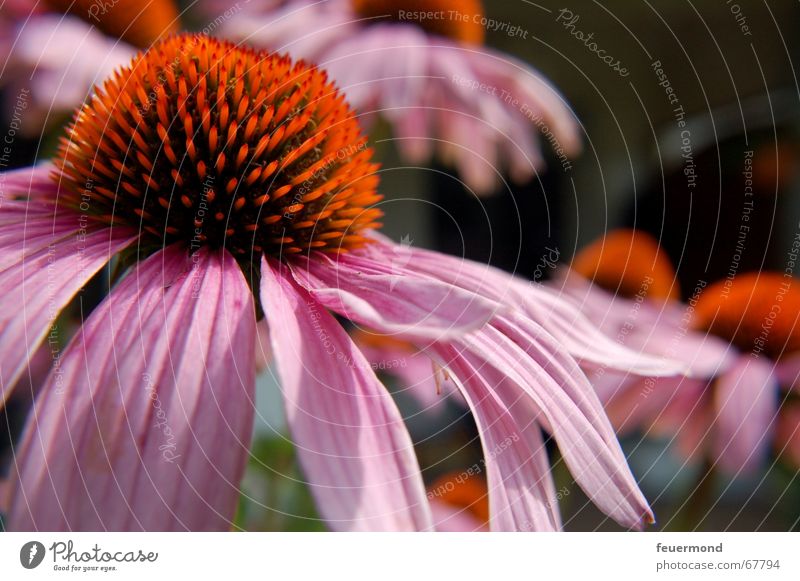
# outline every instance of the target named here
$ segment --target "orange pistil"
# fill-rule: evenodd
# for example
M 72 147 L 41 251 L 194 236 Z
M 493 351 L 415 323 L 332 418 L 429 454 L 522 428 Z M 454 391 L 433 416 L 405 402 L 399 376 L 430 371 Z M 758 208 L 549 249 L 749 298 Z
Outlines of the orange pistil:
M 140 48 L 148 47 L 158 39 L 177 31 L 179 23 L 177 7 L 172 0 L 46 0 L 47 4 L 60 11 L 70 13 L 83 19 L 107 34 L 121 39 Z
M 742 274 L 731 280 L 720 281 L 706 288 L 696 303 L 694 324 L 698 328 L 726 339 L 744 351 L 759 353 L 763 352 L 774 359 L 800 350 L 800 290 L 795 280 L 779 273 L 764 272 Z
M 604 238 L 594 242 L 582 250 L 573 260 L 571 269 L 608 291 L 630 298 L 643 294 L 648 297 L 661 300 L 678 299 L 680 293 L 674 270 L 668 258 L 655 239 L 643 232 L 630 229 L 619 229 L 610 233 Z
M 395 22 L 418 25 L 426 31 L 436 35 L 444 36 L 462 42 L 480 45 L 484 39 L 484 28 L 481 22 L 483 15 L 483 8 L 480 0 L 352 0 L 354 9 L 362 18 L 373 18 L 380 22 L 388 19 Z
M 377 226 L 382 213 L 371 205 L 378 203 L 376 165 L 371 162 L 372 153 L 352 111 L 323 71 L 286 57 L 267 54 L 200 35 L 181 35 L 159 42 L 99 87 L 90 101 L 78 111 L 67 138 L 63 138 L 57 161 L 70 191 L 62 201 L 101 222 L 132 226 L 159 243 L 183 241 L 192 248 L 204 245 L 223 247 L 240 256 L 267 254 L 277 257 L 316 249 L 335 252 L 359 246 L 367 241 L 359 232 Z

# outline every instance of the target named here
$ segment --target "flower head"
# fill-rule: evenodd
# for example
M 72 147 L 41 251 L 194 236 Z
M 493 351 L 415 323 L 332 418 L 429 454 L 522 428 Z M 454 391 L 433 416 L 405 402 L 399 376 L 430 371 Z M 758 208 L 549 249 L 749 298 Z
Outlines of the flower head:
M 108 225 L 127 225 L 141 230 L 159 244 L 180 241 L 190 246 L 224 247 L 238 256 L 291 254 L 316 249 L 339 251 L 364 243 L 359 231 L 375 226 L 382 213 L 371 205 L 380 200 L 370 150 L 350 108 L 321 70 L 276 55 L 263 56 L 255 51 L 200 36 L 177 36 L 138 57 L 104 84 L 78 113 L 56 159 L 68 193 L 59 201 Z

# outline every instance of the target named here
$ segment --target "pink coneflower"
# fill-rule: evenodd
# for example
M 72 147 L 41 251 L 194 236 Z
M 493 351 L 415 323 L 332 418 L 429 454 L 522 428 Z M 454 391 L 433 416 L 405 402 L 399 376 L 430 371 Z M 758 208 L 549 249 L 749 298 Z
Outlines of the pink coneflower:
M 378 331 L 412 341 L 436 359 L 459 386 L 476 419 L 484 446 L 493 529 L 556 529 L 560 522 L 541 429 L 552 434 L 578 483 L 601 509 L 626 527 L 639 527 L 652 519 L 601 406 L 571 353 L 611 366 L 653 374 L 674 372 L 674 364 L 621 349 L 588 326 L 577 334 L 561 327 L 559 316 L 539 324 L 537 309 L 569 308 L 549 294 L 478 264 L 388 242 L 373 231 L 381 214 L 373 156 L 348 105 L 320 69 L 200 36 L 184 35 L 160 42 L 106 82 L 77 114 L 56 160 L 55 183 L 47 166 L 3 176 L 0 328 L 4 345 L 0 361 L 3 398 L 8 397 L 56 316 L 110 259 L 124 275 L 55 360 L 16 452 L 6 519 L 10 529 L 204 530 L 230 528 L 248 451 L 252 423 L 257 319 L 267 322 L 272 357 L 280 375 L 289 426 L 303 468 L 324 520 L 335 530 L 426 530 L 435 526 L 420 471 L 403 418 L 366 359 L 330 311 Z
M 499 182 L 498 173 L 507 170 L 516 181 L 528 180 L 543 164 L 538 135 L 547 141 L 562 165 L 569 165 L 568 158 L 580 149 L 575 119 L 559 93 L 537 72 L 528 65 L 508 55 L 482 46 L 487 21 L 479 0 L 397 1 L 331 0 L 290 0 L 281 2 L 260 1 L 242 5 L 220 24 L 220 35 L 310 60 L 327 69 L 353 105 L 362 113 L 376 112 L 391 123 L 399 150 L 410 163 L 424 163 L 434 152 L 458 169 L 465 182 L 478 193 L 490 193 Z M 220 4 L 212 1 L 208 4 L 218 11 Z
M 689 458 L 704 458 L 731 475 L 751 471 L 762 465 L 771 442 L 779 398 L 779 377 L 787 374 L 782 358 L 800 347 L 795 329 L 800 311 L 800 298 L 791 277 L 766 272 L 743 274 L 707 287 L 701 282 L 687 305 L 676 302 L 677 284 L 670 263 L 655 241 L 642 232 L 617 231 L 586 249 L 574 261 L 572 271 L 560 282 L 592 320 L 622 343 L 634 349 L 684 361 L 691 377 L 660 379 L 625 376 L 601 369 L 590 376 L 616 428 L 623 433 L 634 428 L 674 438 L 679 450 Z
M 146 48 L 159 38 L 178 30 L 178 11 L 173 0 L 116 0 L 109 2 L 94 0 L 49 0 L 45 3 L 34 0 L 15 0 L 3 3 L 0 9 L 0 28 L 3 34 L 0 44 L 0 85 L 9 86 L 12 97 L 22 89 L 27 90 L 24 117 L 19 126 L 27 135 L 37 135 L 45 125 L 54 125 L 86 100 L 93 85 L 108 77 L 118 67 L 129 63 L 138 48 Z

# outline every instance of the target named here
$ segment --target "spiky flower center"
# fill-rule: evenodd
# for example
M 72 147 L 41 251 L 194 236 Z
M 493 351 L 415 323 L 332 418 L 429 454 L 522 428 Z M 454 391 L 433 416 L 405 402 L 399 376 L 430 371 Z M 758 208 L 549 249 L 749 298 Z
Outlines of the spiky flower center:
M 702 293 L 695 306 L 695 327 L 719 336 L 747 352 L 763 353 L 774 359 L 800 350 L 800 289 L 795 280 L 780 273 L 763 272 L 740 274 L 733 279 L 720 281 L 710 286 Z
M 655 239 L 643 232 L 629 229 L 619 229 L 611 232 L 602 239 L 594 242 L 582 250 L 574 259 L 571 268 L 586 278 L 610 292 L 629 298 L 640 296 L 662 300 L 678 298 L 680 293 L 674 270 L 670 261 Z
M 46 0 L 46 4 L 64 13 L 68 12 L 86 21 L 106 33 L 141 48 L 147 47 L 160 38 L 178 30 L 179 21 L 177 8 L 173 0 L 112 0 Z
M 376 227 L 382 212 L 371 206 L 380 200 L 372 154 L 352 111 L 323 71 L 284 57 L 259 52 L 200 35 L 180 35 L 159 42 L 105 82 L 77 114 L 67 137 L 63 138 L 57 162 L 69 187 L 65 203 L 108 224 L 124 224 L 136 228 L 159 244 L 182 241 L 191 247 L 206 245 L 225 248 L 239 256 L 267 254 L 277 257 L 316 249 L 338 251 L 363 244 L 359 230 Z
M 467 43 L 480 44 L 484 41 L 483 7 L 480 0 L 351 0 L 357 14 L 365 18 L 373 18 L 377 21 L 389 20 L 400 23 L 415 24 L 433 34 L 443 36 Z

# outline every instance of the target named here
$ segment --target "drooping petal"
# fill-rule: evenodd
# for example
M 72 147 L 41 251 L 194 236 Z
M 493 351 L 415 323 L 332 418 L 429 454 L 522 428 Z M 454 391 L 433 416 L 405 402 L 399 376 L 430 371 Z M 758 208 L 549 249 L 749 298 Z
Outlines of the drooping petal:
M 600 394 L 600 389 L 608 389 L 608 385 L 603 385 L 606 380 L 613 382 L 613 377 L 610 373 L 598 381 L 590 375 L 590 380 L 604 404 L 605 410 L 616 430 L 620 434 L 636 429 L 647 430 L 653 422 L 658 422 L 661 416 L 678 396 L 685 385 L 696 380 L 680 377 L 656 378 L 642 378 L 634 376 L 628 381 L 623 380 L 618 389 L 604 397 Z
M 686 365 L 676 361 L 666 360 L 662 357 L 634 351 L 621 345 L 603 333 L 581 314 L 574 302 L 570 301 L 537 283 L 518 278 L 493 267 L 440 253 L 394 243 L 380 234 L 371 233 L 376 242 L 358 251 L 360 256 L 370 257 L 375 262 L 385 261 L 387 256 L 391 256 L 395 274 L 426 276 L 464 289 L 477 295 L 502 304 L 511 304 L 523 311 L 562 343 L 565 349 L 582 363 L 644 375 L 669 376 L 686 371 Z
M 137 237 L 133 231 L 120 228 L 114 228 L 87 233 L 79 231 L 75 235 L 64 237 L 60 234 L 52 243 L 26 255 L 23 260 L 5 269 L 0 275 L 0 341 L 3 345 L 0 355 L 0 402 L 6 398 L 38 345 L 46 336 L 58 314 L 92 276 L 96 273 L 118 252 L 130 244 Z
M 705 380 L 687 378 L 680 382 L 679 387 L 666 405 L 651 422 L 648 434 L 667 438 L 681 456 L 692 461 L 697 461 L 707 455 L 710 445 L 713 417 L 709 383 Z
M 624 526 L 638 528 L 653 520 L 652 513 L 631 472 L 607 417 L 591 386 L 574 361 L 551 335 L 529 321 L 504 319 L 499 317 L 496 329 L 492 324 L 464 339 L 468 352 L 465 356 L 507 402 L 525 397 L 540 411 L 538 422 L 553 435 L 572 474 L 591 500 L 604 512 Z
M 411 440 L 398 409 L 362 354 L 335 319 L 308 293 L 294 283 L 284 265 L 263 261 L 261 299 L 269 324 L 273 354 L 280 375 L 290 429 L 304 470 L 321 513 L 334 530 L 428 530 L 432 528 L 432 520 L 420 472 Z
M 311 293 L 315 300 L 341 315 L 385 333 L 400 333 L 406 338 L 417 338 L 425 340 L 443 340 L 479 328 L 489 320 L 501 307 L 493 301 L 430 277 L 410 276 L 401 262 L 393 262 L 393 254 L 387 253 L 382 263 L 355 251 L 337 257 L 315 256 L 313 260 L 301 259 L 292 262 L 291 270 L 296 281 Z
M 239 495 L 238 485 L 247 459 L 253 419 L 255 318 L 251 292 L 235 260 L 228 253 L 202 250 L 189 259 L 183 247 L 170 246 L 142 262 L 92 314 L 65 352 L 59 369 L 52 370 L 17 454 L 17 476 L 12 494 L 9 528 L 16 530 L 223 530 L 229 528 Z
M 773 373 L 773 363 L 766 359 L 753 356 L 742 356 L 733 367 L 716 381 L 714 393 L 714 404 L 717 415 L 715 419 L 715 440 L 714 451 L 719 466 L 725 470 L 735 474 L 741 471 L 752 471 L 762 464 L 769 446 L 778 406 L 778 385 Z
M 578 309 L 587 315 L 591 322 L 605 333 L 631 349 L 680 361 L 686 366 L 686 374 L 691 377 L 713 377 L 728 368 L 735 361 L 736 353 L 729 343 L 711 335 L 694 331 L 690 327 L 691 311 L 674 303 L 646 300 L 639 298 L 630 299 L 609 292 L 572 271 L 565 269 L 550 286 L 567 295 L 566 302 L 574 301 Z
M 479 360 L 477 368 L 473 357 L 441 345 L 435 350 L 460 387 L 475 419 L 482 441 L 490 502 L 490 526 L 493 531 L 551 531 L 560 529 L 561 524 L 556 495 L 547 455 L 537 419 L 540 413 L 525 394 L 519 390 L 509 398 L 509 390 L 501 390 L 495 381 L 506 382 L 506 378 L 483 365 Z
M 648 353 L 659 354 L 685 363 L 687 367 L 687 376 L 695 378 L 709 378 L 717 376 L 729 369 L 735 362 L 738 354 L 736 350 L 730 343 L 712 335 L 669 326 L 665 325 L 663 329 L 642 329 L 641 336 L 637 335 L 634 339 L 635 345 Z

